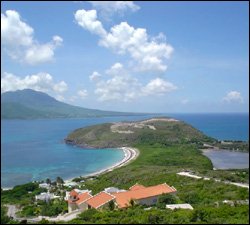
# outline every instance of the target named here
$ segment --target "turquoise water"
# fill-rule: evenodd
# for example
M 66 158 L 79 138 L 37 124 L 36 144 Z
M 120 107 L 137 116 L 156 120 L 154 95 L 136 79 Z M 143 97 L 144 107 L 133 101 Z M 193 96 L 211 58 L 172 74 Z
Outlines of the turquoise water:
M 96 150 L 82 149 L 64 144 L 63 140 L 69 132 L 75 129 L 95 124 L 107 122 L 140 120 L 152 117 L 153 115 L 137 116 L 115 117 L 77 119 L 53 119 L 31 120 L 1 120 L 1 187 L 9 187 L 35 180 L 40 180 L 48 178 L 55 179 L 58 175 L 65 179 L 89 174 L 108 167 L 123 159 L 123 152 L 116 149 L 94 149 Z M 249 118 L 248 114 L 232 114 L 228 115 L 216 114 L 165 114 L 163 115 L 171 116 L 189 123 L 206 134 L 219 139 L 245 140 L 249 140 L 248 126 Z

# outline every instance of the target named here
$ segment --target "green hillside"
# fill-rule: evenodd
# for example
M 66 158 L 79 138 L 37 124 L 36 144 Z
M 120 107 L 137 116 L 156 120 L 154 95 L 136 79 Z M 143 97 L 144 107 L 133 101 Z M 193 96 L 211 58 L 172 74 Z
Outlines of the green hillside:
M 138 115 L 140 114 L 121 112 L 105 111 L 93 109 L 84 108 L 67 104 L 62 102 L 58 101 L 50 96 L 42 92 L 35 91 L 30 89 L 25 89 L 12 92 L 6 92 L 1 95 L 1 119 L 26 119 L 49 118 L 82 118 L 91 117 L 114 116 Z
M 149 121 L 118 123 L 113 124 L 109 123 L 83 128 L 78 129 L 69 134 L 66 138 L 66 142 L 78 145 L 85 145 L 93 147 L 102 148 L 115 147 L 126 146 L 130 146 L 141 143 L 146 144 L 152 145 L 156 143 L 167 146 L 174 143 L 177 144 L 184 144 L 208 142 L 212 142 L 214 139 L 208 137 L 201 132 L 189 125 L 181 121 L 173 121 L 147 120 Z

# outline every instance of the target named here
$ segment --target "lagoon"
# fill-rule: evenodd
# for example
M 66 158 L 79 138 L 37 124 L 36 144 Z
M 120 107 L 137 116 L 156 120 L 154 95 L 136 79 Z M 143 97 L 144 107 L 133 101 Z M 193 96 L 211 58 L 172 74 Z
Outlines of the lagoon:
M 209 149 L 207 150 L 203 150 L 203 154 L 209 158 L 212 162 L 213 163 L 213 167 L 217 169 L 242 169 L 249 168 L 249 153 L 242 152 L 238 152 L 225 150 L 217 150 Z

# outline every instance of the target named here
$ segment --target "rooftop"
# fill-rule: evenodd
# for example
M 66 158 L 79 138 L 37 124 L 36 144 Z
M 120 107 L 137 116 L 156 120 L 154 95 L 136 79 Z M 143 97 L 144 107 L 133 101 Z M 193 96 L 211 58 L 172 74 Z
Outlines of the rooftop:
M 112 195 L 106 192 L 101 192 L 97 194 L 86 201 L 87 203 L 87 204 L 96 209 L 108 202 L 114 199 L 115 197 Z
M 135 185 L 131 187 L 129 191 L 125 192 L 115 193 L 112 194 L 116 197 L 116 201 L 117 203 L 119 208 L 128 207 L 129 205 L 129 201 L 132 199 L 137 200 L 151 197 L 156 196 L 163 194 L 170 193 L 175 193 L 176 191 L 176 189 L 167 185 L 166 183 L 158 185 L 155 186 L 145 187 L 141 185 Z
M 136 184 L 129 188 L 130 191 L 133 191 L 141 189 L 146 188 L 145 186 L 141 185 L 136 183 Z
M 92 197 L 92 195 L 90 193 L 86 192 L 79 194 L 78 197 L 78 201 L 77 199 L 76 204 L 80 204 L 86 201 Z

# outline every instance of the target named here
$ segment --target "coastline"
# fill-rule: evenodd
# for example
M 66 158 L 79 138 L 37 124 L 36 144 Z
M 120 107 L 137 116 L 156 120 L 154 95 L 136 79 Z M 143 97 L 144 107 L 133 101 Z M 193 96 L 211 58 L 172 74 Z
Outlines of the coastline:
M 128 164 L 132 161 L 136 159 L 139 155 L 140 153 L 138 149 L 137 148 L 129 147 L 120 147 L 116 149 L 122 149 L 124 153 L 124 158 L 120 161 L 113 165 L 109 167 L 98 171 L 90 174 L 79 176 L 78 177 L 87 178 L 95 176 L 98 176 L 105 173 L 112 171 L 117 168 L 124 166 Z M 68 182 L 72 182 L 73 179 L 77 177 L 73 177 L 74 178 L 70 178 L 64 181 L 67 183 Z
M 90 174 L 77 176 L 78 177 L 67 178 L 69 179 L 64 180 L 65 183 L 72 182 L 73 179 L 76 178 L 80 177 L 85 178 L 93 177 L 94 176 L 98 176 L 107 172 L 113 171 L 115 169 L 124 166 L 128 164 L 132 161 L 136 159 L 138 157 L 140 153 L 138 149 L 137 148 L 129 147 L 120 147 L 116 149 L 119 149 L 123 150 L 124 154 L 124 156 L 122 160 L 109 167 L 98 171 Z M 1 187 L 4 191 L 13 189 L 15 187 Z

